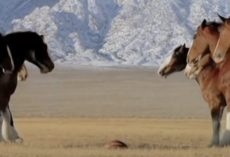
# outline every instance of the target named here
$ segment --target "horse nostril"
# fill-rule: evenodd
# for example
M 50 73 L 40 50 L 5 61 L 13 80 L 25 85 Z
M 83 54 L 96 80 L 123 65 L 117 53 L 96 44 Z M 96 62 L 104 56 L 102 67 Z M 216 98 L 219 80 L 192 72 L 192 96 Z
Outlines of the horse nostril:
M 159 71 L 158 74 L 161 76 L 163 76 L 163 71 Z
M 53 62 L 51 61 L 49 62 L 47 62 L 47 64 L 50 70 L 53 70 L 55 66 Z

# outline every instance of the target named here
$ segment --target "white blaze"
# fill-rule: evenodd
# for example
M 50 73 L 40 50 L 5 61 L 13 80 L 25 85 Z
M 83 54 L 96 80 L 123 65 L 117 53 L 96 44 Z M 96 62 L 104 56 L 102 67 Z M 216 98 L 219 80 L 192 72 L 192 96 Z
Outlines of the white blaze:
M 174 54 L 172 54 L 168 56 L 160 66 L 158 70 L 158 75 L 160 71 L 164 68 L 166 67 L 164 66 L 167 66 L 170 62 L 172 58 L 172 55 Z

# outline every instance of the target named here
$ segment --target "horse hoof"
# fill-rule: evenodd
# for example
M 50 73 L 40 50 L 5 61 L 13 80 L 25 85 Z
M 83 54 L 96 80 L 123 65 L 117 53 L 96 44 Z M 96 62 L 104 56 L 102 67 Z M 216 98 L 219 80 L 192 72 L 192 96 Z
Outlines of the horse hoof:
M 113 140 L 109 142 L 107 142 L 109 143 L 104 146 L 108 149 L 127 149 L 128 148 L 127 144 L 124 143 L 124 142 L 117 140 Z
M 223 146 L 229 146 L 230 144 L 230 130 L 225 130 L 222 135 L 220 139 L 220 144 Z
M 7 143 L 13 143 L 18 144 L 22 144 L 24 140 L 22 139 L 24 138 L 18 137 L 14 139 L 4 139 L 3 141 Z
M 222 146 L 220 144 L 212 143 L 208 145 L 209 148 L 218 147 Z
M 17 138 L 14 142 L 14 143 L 21 144 L 23 143 L 23 139 L 19 137 L 20 138 Z

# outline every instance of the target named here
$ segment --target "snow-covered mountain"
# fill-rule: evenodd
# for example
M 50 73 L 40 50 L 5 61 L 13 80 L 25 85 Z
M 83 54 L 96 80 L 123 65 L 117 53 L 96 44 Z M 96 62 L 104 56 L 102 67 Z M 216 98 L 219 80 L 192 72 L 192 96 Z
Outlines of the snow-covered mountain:
M 32 30 L 44 35 L 52 56 L 55 61 L 69 65 L 96 65 L 100 66 L 107 65 L 143 65 L 158 66 L 169 52 L 171 52 L 173 48 L 180 44 L 185 43 L 189 46 L 194 32 L 203 19 L 213 20 L 218 19 L 216 13 L 226 16 L 230 15 L 230 0 L 10 0 L 0 2 L 0 31 L 3 33 L 8 33 L 12 31 L 17 31 Z

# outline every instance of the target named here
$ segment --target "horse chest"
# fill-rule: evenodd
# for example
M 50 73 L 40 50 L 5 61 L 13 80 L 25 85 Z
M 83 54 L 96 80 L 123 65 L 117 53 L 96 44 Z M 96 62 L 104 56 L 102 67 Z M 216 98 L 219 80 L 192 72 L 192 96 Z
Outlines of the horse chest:
M 209 87 L 203 89 L 202 91 L 202 95 L 206 102 L 208 102 L 209 106 L 212 107 L 219 106 L 217 105 L 221 104 L 222 100 L 221 95 L 222 95 L 220 91 L 215 87 L 211 86 L 207 86 Z
M 9 95 L 13 94 L 16 88 L 17 82 L 17 77 L 10 75 L 0 75 L 0 95 Z
M 202 91 L 205 92 L 210 92 L 217 89 L 218 87 L 218 76 L 214 70 L 213 72 L 211 68 L 211 71 L 209 68 L 208 70 L 201 72 L 203 73 L 199 76 L 198 80 L 199 78 L 199 83 Z
M 230 85 L 230 72 L 228 71 L 224 71 L 226 70 L 222 71 L 221 71 L 219 75 L 219 81 L 218 79 L 219 85 L 219 87 L 221 91 L 226 91 L 224 90 L 229 89 Z
M 220 98 L 221 92 L 218 88 L 218 76 L 216 72 L 209 69 L 206 69 L 206 71 L 203 71 L 199 77 L 199 82 L 202 93 L 202 95 L 206 102 L 211 106 L 215 106 L 219 104 L 220 104 L 221 100 Z

